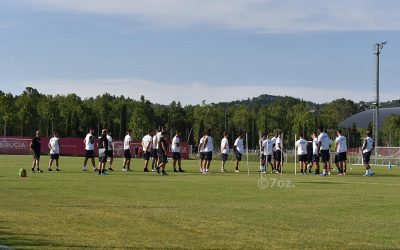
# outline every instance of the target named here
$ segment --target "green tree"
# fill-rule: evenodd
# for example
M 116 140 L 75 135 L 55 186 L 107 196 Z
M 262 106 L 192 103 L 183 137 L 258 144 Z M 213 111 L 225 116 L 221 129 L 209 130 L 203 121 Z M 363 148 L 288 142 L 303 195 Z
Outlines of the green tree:
M 353 101 L 344 99 L 342 98 L 343 99 L 339 99 L 332 101 L 333 102 L 327 104 L 322 108 L 320 117 L 322 125 L 327 129 L 337 129 L 338 126 L 340 122 L 341 122 L 352 115 L 358 112 L 358 108 L 357 106 Z
M 270 120 L 271 118 L 269 112 L 269 108 L 267 107 L 263 107 L 259 109 L 257 115 L 256 122 L 258 130 L 260 133 L 264 133 L 270 131 Z
M 216 139 L 222 132 L 224 128 L 224 123 L 220 121 L 223 120 L 224 114 L 223 108 L 214 106 L 210 104 L 206 104 L 204 101 L 201 105 L 196 106 L 194 109 L 194 119 L 193 123 L 194 131 L 198 131 L 195 135 L 195 141 L 197 144 L 201 137 L 204 130 L 211 128 L 214 139 L 214 143 L 216 143 Z
M 292 117 L 293 125 L 293 130 L 296 135 L 297 133 L 297 138 L 299 137 L 300 133 L 304 133 L 305 138 L 309 138 L 311 133 L 315 128 L 314 127 L 314 117 L 310 111 L 311 110 L 309 106 L 308 107 L 305 103 L 301 103 L 294 106 L 290 113 L 291 113 Z
M 15 118 L 15 112 L 16 110 L 15 105 L 15 101 L 14 97 L 11 93 L 6 94 L 0 91 L 0 114 L 4 122 L 3 129 L 3 135 L 6 136 L 8 130 L 8 126 L 10 126 L 12 122 Z
M 20 125 L 20 136 L 28 135 L 32 135 L 34 131 L 39 128 L 39 119 L 38 115 L 37 104 L 40 98 L 40 94 L 35 88 L 28 87 L 23 91 L 22 95 L 18 96 L 16 100 L 17 115 L 18 121 Z
M 127 106 L 124 102 L 121 106 L 120 113 L 120 123 L 119 138 L 123 138 L 127 131 Z
M 389 115 L 391 116 L 385 118 L 381 132 L 382 136 L 381 136 L 383 144 L 387 146 L 399 146 L 400 140 L 400 116 L 396 115 Z
M 174 100 L 169 106 L 168 115 L 168 121 L 167 126 L 170 132 L 171 137 L 172 135 L 173 137 L 176 131 L 176 130 L 180 130 L 183 133 L 186 127 L 185 115 L 186 117 L 185 111 L 182 106 L 180 102 L 176 103 Z
M 141 138 L 145 133 L 147 129 L 151 129 L 153 127 L 154 115 L 154 111 L 151 102 L 145 99 L 143 95 L 142 94 L 140 101 L 135 104 L 133 110 L 130 120 L 129 126 L 132 130 L 133 132 L 133 136 L 137 138 Z
M 85 125 L 86 116 L 84 114 L 90 111 L 89 115 L 93 114 L 93 111 L 90 109 L 85 109 L 83 102 L 80 97 L 75 94 L 69 94 L 66 96 L 57 96 L 56 99 L 59 104 L 60 116 L 60 120 L 62 121 L 63 127 L 60 128 L 60 132 L 66 137 L 82 137 L 85 132 L 86 132 L 87 128 Z
M 359 130 L 357 128 L 355 123 L 354 122 L 351 128 L 349 128 L 349 139 L 348 137 L 349 143 L 349 147 L 353 148 L 358 147 L 360 147 L 362 145 L 361 140 L 361 134 Z

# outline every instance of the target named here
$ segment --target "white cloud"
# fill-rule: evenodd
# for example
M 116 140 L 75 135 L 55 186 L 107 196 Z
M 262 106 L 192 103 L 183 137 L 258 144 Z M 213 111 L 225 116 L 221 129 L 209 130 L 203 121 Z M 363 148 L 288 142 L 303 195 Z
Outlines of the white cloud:
M 50 10 L 124 16 L 150 24 L 158 26 L 186 27 L 196 24 L 205 25 L 217 28 L 239 29 L 252 30 L 260 32 L 291 32 L 314 31 L 356 31 L 379 30 L 400 30 L 400 2 L 391 0 L 337 0 L 331 1 L 309 0 L 175 0 L 62 0 L 18 0 L 23 3 L 29 3 L 38 8 Z
M 30 81 L 28 86 L 36 88 L 42 93 L 47 94 L 62 94 L 75 93 L 83 98 L 89 97 L 93 97 L 107 93 L 118 96 L 122 95 L 135 99 L 139 99 L 142 94 L 149 100 L 154 103 L 167 104 L 174 100 L 179 101 L 184 105 L 191 104 L 199 104 L 205 99 L 207 103 L 239 100 L 256 97 L 262 94 L 278 95 L 283 96 L 291 96 L 319 103 L 329 102 L 335 99 L 342 98 L 351 99 L 355 101 L 368 101 L 372 100 L 372 91 L 366 90 L 357 91 L 357 95 L 352 91 L 345 89 L 327 87 L 323 88 L 304 87 L 300 86 L 296 87 L 289 87 L 276 84 L 270 84 L 262 86 L 241 84 L 243 85 L 234 84 L 230 86 L 223 86 L 216 84 L 206 84 L 197 82 L 185 85 L 164 83 L 138 79 L 94 79 L 90 80 L 58 80 Z M 392 96 L 383 96 L 381 100 L 392 100 L 398 98 L 394 95 Z M 20 84 L 21 88 L 26 86 Z

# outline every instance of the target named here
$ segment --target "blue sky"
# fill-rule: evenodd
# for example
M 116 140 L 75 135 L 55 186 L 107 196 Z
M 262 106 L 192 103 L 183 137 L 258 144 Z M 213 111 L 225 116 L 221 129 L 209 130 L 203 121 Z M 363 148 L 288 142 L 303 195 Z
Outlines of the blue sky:
M 138 98 L 142 94 L 153 102 L 166 104 L 174 100 L 187 104 L 198 104 L 203 100 L 214 102 L 244 99 L 262 94 L 289 95 L 320 103 L 340 98 L 369 101 L 374 99 L 374 74 L 375 60 L 372 47 L 375 42 L 382 41 L 388 42 L 381 55 L 381 100 L 399 99 L 400 88 L 398 71 L 400 54 L 400 1 L 390 0 L 338 0 L 334 1 L 306 0 L 150 0 L 143 1 L 123 0 L 1 0 L 0 5 L 0 90 L 18 95 L 27 86 L 35 87 L 41 92 L 49 94 L 60 94 L 75 93 L 83 97 L 95 96 L 106 92 Z

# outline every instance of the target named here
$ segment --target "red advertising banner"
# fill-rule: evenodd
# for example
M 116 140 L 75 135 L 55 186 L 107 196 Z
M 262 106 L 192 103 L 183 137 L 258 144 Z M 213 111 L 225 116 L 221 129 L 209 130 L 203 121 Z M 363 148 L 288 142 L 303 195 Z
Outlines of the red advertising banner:
M 30 154 L 30 145 L 32 138 L 30 137 L 20 137 L 12 136 L 8 137 L 0 136 L 0 154 L 25 155 Z M 60 154 L 67 156 L 84 156 L 85 152 L 83 138 L 60 138 L 59 142 L 60 144 Z M 131 149 L 133 157 L 141 158 L 143 151 L 140 142 L 136 141 L 132 143 Z M 123 157 L 123 141 L 114 141 L 114 157 Z M 181 157 L 184 159 L 189 159 L 189 145 L 184 142 L 180 143 L 181 151 Z M 42 137 L 41 140 L 41 150 L 42 154 L 48 154 L 49 152 L 48 144 L 50 138 Z M 172 157 L 172 153 L 170 150 L 168 153 L 168 157 Z M 97 148 L 95 144 L 95 152 L 97 152 Z
M 30 150 L 30 143 L 32 139 L 31 138 L 23 137 L 0 137 L 0 153 L 3 154 L 29 154 Z

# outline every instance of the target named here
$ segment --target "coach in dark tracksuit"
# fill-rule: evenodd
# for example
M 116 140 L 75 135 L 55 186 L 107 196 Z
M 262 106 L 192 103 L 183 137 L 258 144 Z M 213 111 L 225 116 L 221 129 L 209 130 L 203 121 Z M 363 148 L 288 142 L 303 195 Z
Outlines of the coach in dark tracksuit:
M 40 131 L 36 131 L 36 135 L 32 140 L 30 146 L 32 152 L 33 150 L 33 156 L 32 171 L 34 174 L 35 170 L 35 166 L 38 173 L 40 173 L 44 172 L 41 170 L 39 165 L 41 152 L 41 144 Z

